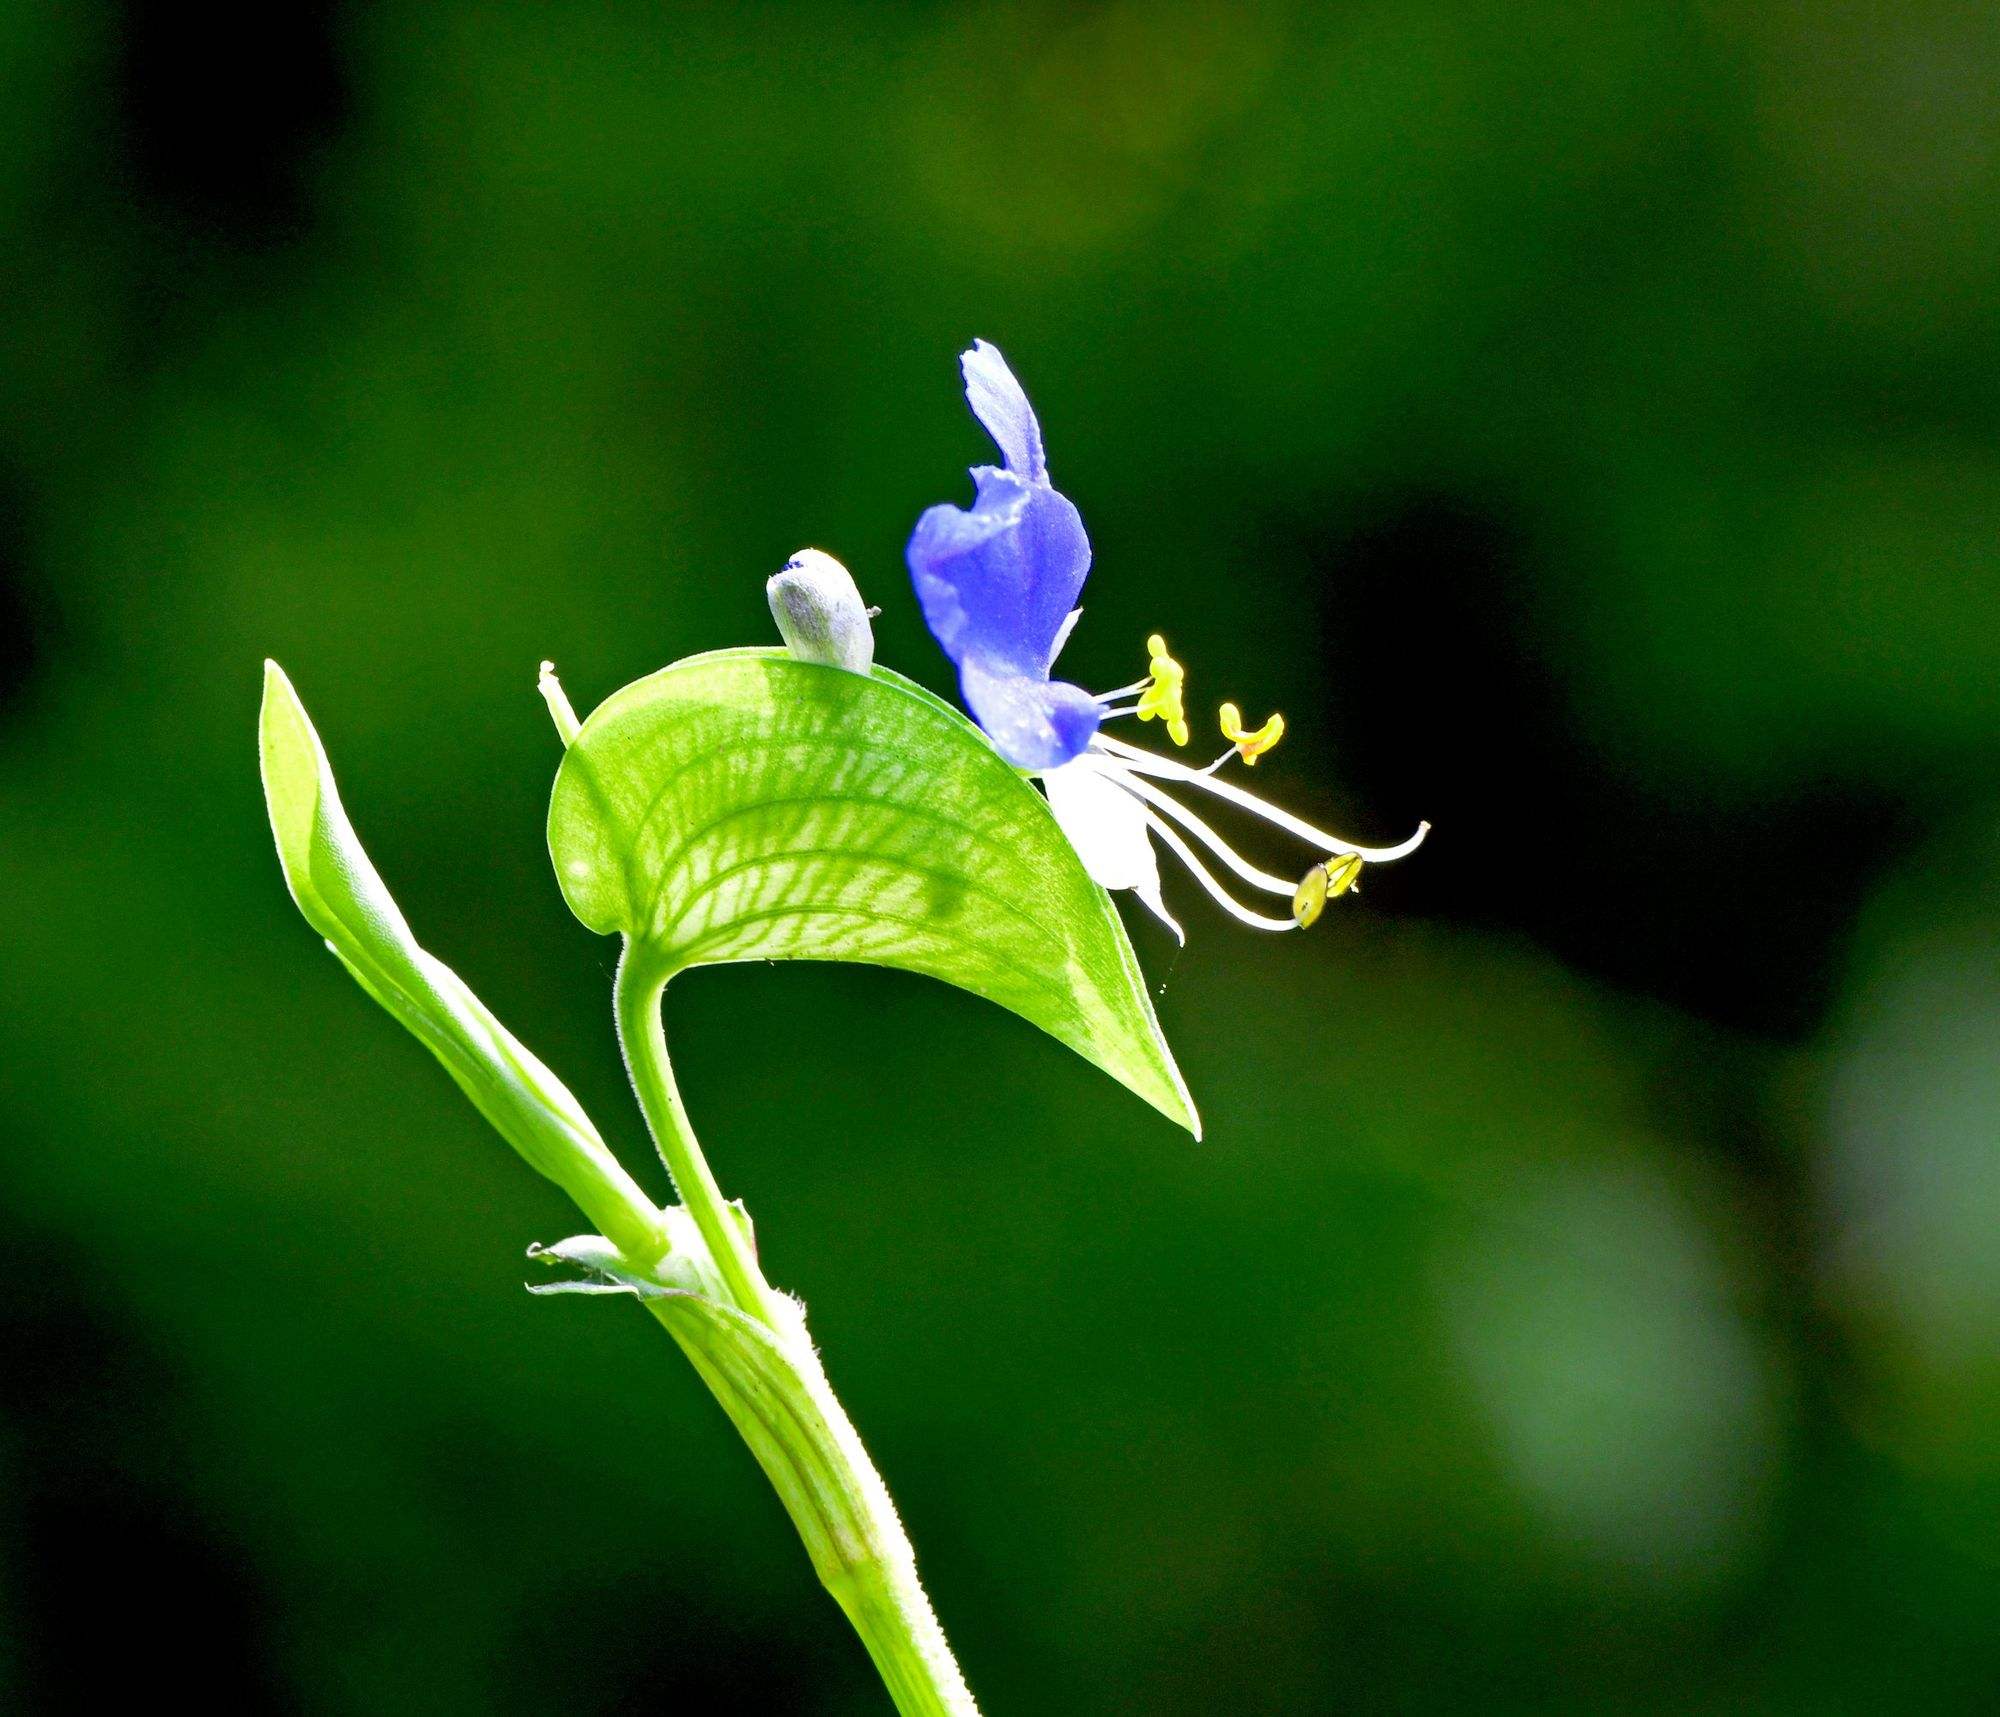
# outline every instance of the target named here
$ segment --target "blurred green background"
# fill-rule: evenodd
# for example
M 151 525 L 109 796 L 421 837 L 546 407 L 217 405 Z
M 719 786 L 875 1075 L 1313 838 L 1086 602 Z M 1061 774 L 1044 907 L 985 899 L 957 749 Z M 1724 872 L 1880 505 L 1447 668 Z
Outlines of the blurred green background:
M 1190 947 L 1132 926 L 1210 1134 L 1199 1147 L 1019 1020 L 947 988 L 872 969 L 745 967 L 694 974 L 669 1001 L 681 1078 L 721 1180 L 755 1210 L 772 1278 L 806 1297 L 832 1373 L 902 1503 L 940 1611 L 991 1713 L 1990 1711 L 2000 1657 L 2000 11 L 1960 4 L 1380 0 L 1360 5 L 298 6 L 226 28 L 192 8 L 0 4 L 0 1200 L 13 1272 L 0 1306 L 0 1709 L 104 1710 L 135 1665 L 226 1710 L 314 1713 L 881 1712 L 884 1699 L 759 1476 L 670 1343 L 625 1306 L 525 1296 L 523 1248 L 576 1225 L 299 923 L 269 850 L 252 740 L 261 657 L 282 660 L 320 724 L 363 836 L 422 937 L 572 1084 L 632 1165 L 650 1161 L 609 1034 L 610 948 L 567 917 L 541 835 L 556 753 L 533 673 L 551 655 L 581 707 L 685 652 L 770 637 L 761 579 L 808 542 L 843 556 L 877 603 L 881 659 L 949 690 L 901 569 L 908 526 L 986 453 L 957 393 L 954 354 L 983 334 L 1021 371 L 1098 553 L 1070 671 L 1121 684 L 1158 628 L 1187 660 L 1203 720 L 1222 696 L 1292 723 L 1256 785 L 1364 839 L 1434 819 L 1434 841 L 1304 937 L 1255 939 L 1180 890 Z

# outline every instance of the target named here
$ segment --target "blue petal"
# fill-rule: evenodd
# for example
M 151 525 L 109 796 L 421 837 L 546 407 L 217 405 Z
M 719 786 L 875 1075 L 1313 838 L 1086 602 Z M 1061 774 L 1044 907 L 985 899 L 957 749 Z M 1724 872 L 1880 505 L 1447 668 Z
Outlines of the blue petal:
M 1019 768 L 1038 771 L 1057 768 L 1085 751 L 1102 720 L 1102 709 L 1088 693 L 1071 684 L 1015 674 L 1002 665 L 997 670 L 978 656 L 970 656 L 960 664 L 961 693 L 966 706 L 1002 756 Z
M 1022 675 L 1045 679 L 1058 641 L 1090 568 L 1090 547 L 1077 509 L 1057 491 L 984 466 L 974 471 L 979 496 L 970 511 L 946 504 L 930 508 L 919 520 L 908 545 L 907 559 L 928 626 L 948 656 L 962 665 L 973 654 Z
M 1076 600 L 1090 567 L 1090 547 L 1077 509 L 1048 484 L 1041 431 L 1027 397 L 997 348 L 980 340 L 960 357 L 969 405 L 998 447 L 1005 468 L 975 467 L 976 500 L 970 510 L 943 504 L 923 513 L 911 537 L 906 554 L 926 623 L 959 670 L 964 703 L 1004 757 L 1026 770 L 1056 769 L 1085 751 L 1103 716 L 1099 704 L 1079 687 L 1049 680 L 1050 667 L 1076 615 Z
M 960 356 L 968 404 L 996 443 L 1007 471 L 1032 482 L 1046 480 L 1046 464 L 1039 424 L 1025 394 L 999 350 L 981 339 Z

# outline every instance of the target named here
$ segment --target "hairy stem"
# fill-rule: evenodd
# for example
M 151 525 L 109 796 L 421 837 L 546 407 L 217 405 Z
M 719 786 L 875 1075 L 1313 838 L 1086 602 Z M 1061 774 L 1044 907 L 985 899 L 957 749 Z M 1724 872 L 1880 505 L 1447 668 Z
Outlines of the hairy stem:
M 773 1342 L 772 1358 L 781 1370 L 762 1387 L 746 1383 L 740 1370 L 720 1365 L 700 1326 L 702 1313 L 686 1300 L 649 1301 L 651 1313 L 674 1336 L 758 1460 L 796 1526 L 823 1585 L 841 1606 L 869 1653 L 900 1717 L 980 1717 L 917 1574 L 914 1553 L 886 1488 L 836 1397 L 798 1319 L 793 1336 Z
M 883 1482 L 833 1391 L 806 1332 L 802 1308 L 766 1282 L 741 1213 L 725 1201 L 686 1118 L 667 1053 L 659 1006 L 668 973 L 649 965 L 628 946 L 615 986 L 618 1033 L 640 1104 L 677 1190 L 704 1241 L 729 1305 L 725 1308 L 685 1293 L 648 1301 L 649 1309 L 682 1347 L 769 1478 L 797 1528 L 823 1584 L 850 1617 L 901 1717 L 978 1717 L 977 1709 L 917 1575 L 914 1552 Z

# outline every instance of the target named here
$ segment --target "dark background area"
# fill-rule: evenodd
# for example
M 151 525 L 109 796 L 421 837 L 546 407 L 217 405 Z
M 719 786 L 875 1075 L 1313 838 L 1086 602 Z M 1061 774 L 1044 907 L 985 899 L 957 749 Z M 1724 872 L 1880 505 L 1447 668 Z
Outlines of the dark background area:
M 0 1309 L 0 1708 L 101 1710 L 132 1673 L 248 1712 L 881 1711 L 882 1694 L 745 1453 L 659 1331 L 618 1303 L 529 1300 L 522 1251 L 576 1225 L 298 923 L 269 850 L 252 737 L 261 658 L 283 661 L 323 732 L 358 827 L 419 933 L 571 1084 L 635 1169 L 650 1161 L 609 1033 L 610 950 L 567 917 L 541 839 L 556 748 L 532 683 L 551 655 L 581 708 L 680 654 L 770 637 L 761 580 L 804 543 L 840 554 L 879 604 L 879 659 L 950 691 L 901 569 L 909 524 L 983 456 L 952 362 L 975 334 L 1000 343 L 1026 382 L 1098 558 L 1065 669 L 1091 686 L 1124 683 L 1159 629 L 1187 663 L 1200 722 L 1224 696 L 1291 724 L 1257 788 L 1362 839 L 1437 832 L 1306 937 L 1256 939 L 1169 882 L 1190 946 L 1131 927 L 1210 1134 L 1197 1146 L 1018 1019 L 899 973 L 811 966 L 707 970 L 674 987 L 675 1060 L 719 1178 L 754 1210 L 772 1278 L 806 1298 L 831 1372 L 898 1497 L 972 1685 L 998 1713 L 1989 1711 L 2000 1678 L 2000 13 L 1969 5 L 1585 4 L 292 7 L 226 25 L 196 9 L 19 1 L 0 9 L 0 974 L 0 1208 L 14 1263 Z

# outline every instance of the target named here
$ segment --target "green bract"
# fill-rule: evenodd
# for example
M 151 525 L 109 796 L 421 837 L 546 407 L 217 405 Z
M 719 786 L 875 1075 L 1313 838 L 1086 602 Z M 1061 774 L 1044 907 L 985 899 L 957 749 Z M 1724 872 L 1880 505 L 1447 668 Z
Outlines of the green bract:
M 1085 1056 L 1171 1118 L 1198 1133 L 1198 1119 L 1147 998 L 1138 963 L 1109 897 L 1089 878 L 1040 795 L 959 712 L 886 668 L 864 675 L 795 660 L 778 650 L 738 649 L 690 658 L 623 689 L 590 716 L 564 757 L 552 800 L 548 837 L 562 891 L 578 918 L 599 933 L 621 932 L 664 973 L 710 963 L 779 958 L 862 961 L 927 974 L 1001 1003 Z

